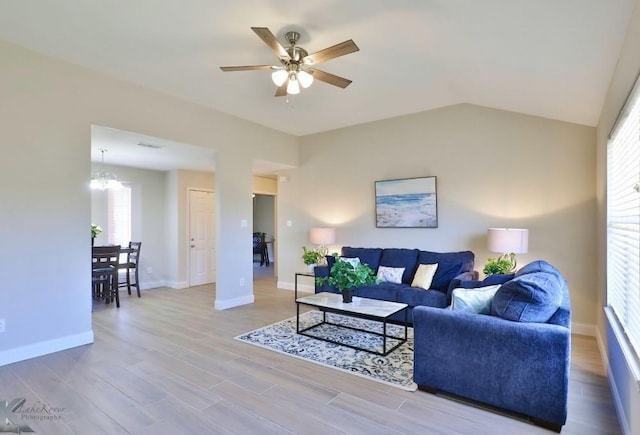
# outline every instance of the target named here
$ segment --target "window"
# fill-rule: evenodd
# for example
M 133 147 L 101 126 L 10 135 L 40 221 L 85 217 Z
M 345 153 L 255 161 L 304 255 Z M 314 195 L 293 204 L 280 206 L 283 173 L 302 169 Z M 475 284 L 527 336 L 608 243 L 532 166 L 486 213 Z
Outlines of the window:
M 108 233 L 108 243 L 118 245 L 127 246 L 131 238 L 131 187 L 125 185 L 120 189 L 108 189 L 108 214 L 109 218 Z
M 640 86 L 637 82 L 610 136 L 607 151 L 607 302 L 614 312 L 636 354 L 636 359 L 640 352 Z

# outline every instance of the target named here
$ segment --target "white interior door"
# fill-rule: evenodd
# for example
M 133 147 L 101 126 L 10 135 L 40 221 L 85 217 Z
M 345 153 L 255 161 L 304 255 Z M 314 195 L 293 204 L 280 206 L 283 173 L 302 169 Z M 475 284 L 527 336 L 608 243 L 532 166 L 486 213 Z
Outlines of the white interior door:
M 190 269 L 189 282 L 190 286 L 196 286 L 215 282 L 215 193 L 213 192 L 191 190 L 189 193 L 189 231 Z

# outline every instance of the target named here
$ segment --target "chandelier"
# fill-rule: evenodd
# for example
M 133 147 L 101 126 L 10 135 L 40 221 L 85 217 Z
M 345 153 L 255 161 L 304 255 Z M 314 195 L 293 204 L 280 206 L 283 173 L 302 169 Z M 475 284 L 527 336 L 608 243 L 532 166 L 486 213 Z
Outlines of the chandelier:
M 99 171 L 98 171 L 92 176 L 90 184 L 90 188 L 99 190 L 114 189 L 119 189 L 123 187 L 121 183 L 117 179 L 115 175 L 108 172 L 104 170 L 104 153 L 108 150 L 100 149 L 101 153 L 101 166 Z

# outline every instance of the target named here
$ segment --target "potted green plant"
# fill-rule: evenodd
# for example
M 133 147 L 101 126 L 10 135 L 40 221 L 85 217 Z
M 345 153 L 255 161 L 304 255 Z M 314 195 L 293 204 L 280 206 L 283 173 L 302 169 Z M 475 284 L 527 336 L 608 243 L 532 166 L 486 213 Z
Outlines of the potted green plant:
M 515 253 L 503 255 L 496 259 L 492 258 L 489 258 L 483 270 L 486 275 L 503 274 L 509 274 L 515 270 L 516 266 Z
M 359 263 L 355 266 L 348 262 L 337 259 L 332 267 L 328 277 L 320 277 L 316 278 L 319 285 L 328 284 L 338 289 L 342 294 L 343 298 L 343 302 L 348 303 L 352 302 L 353 288 L 367 284 L 377 283 L 381 281 L 375 275 L 372 269 L 367 265 L 363 263 Z
M 307 265 L 309 272 L 313 272 L 313 268 L 318 264 L 322 257 L 322 256 L 317 250 L 313 249 L 309 249 L 305 247 L 302 247 L 303 250 L 302 259 L 305 265 Z

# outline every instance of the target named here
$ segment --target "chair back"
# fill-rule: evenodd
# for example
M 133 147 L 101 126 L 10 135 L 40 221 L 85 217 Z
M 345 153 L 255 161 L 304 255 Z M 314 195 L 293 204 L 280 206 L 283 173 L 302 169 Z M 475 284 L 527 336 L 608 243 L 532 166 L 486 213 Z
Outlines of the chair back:
M 255 232 L 257 233 L 253 233 L 253 251 L 258 254 L 262 252 L 266 245 L 265 237 L 264 233 Z
M 96 246 L 92 247 L 92 269 L 98 269 L 114 267 L 117 268 L 119 263 L 120 245 L 116 245 L 112 246 Z
M 128 253 L 127 258 L 127 262 L 128 264 L 137 266 L 138 264 L 140 253 L 142 242 L 129 242 L 129 246 L 130 250 Z

